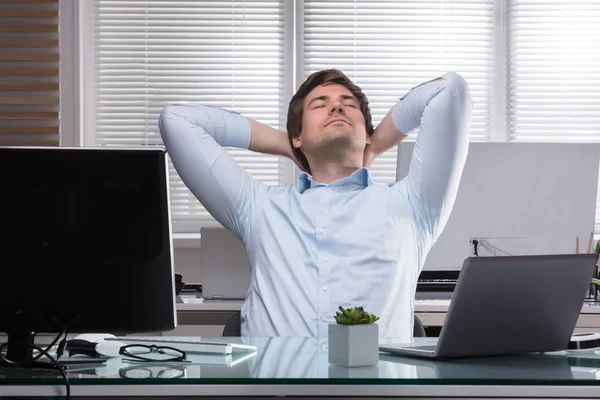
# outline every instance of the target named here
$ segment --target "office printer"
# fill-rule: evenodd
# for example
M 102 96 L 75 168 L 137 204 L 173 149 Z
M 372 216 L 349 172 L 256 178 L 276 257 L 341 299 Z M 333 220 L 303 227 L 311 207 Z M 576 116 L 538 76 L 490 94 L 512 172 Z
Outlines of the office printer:
M 448 300 L 452 297 L 460 272 L 459 270 L 423 270 L 420 274 L 417 284 L 415 298 L 417 300 Z

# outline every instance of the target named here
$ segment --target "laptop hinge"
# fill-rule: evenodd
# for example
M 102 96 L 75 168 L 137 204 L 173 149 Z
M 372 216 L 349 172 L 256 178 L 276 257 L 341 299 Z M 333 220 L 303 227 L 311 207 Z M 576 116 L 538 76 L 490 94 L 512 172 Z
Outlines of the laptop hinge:
M 213 300 L 223 300 L 223 296 L 221 295 L 215 295 L 214 297 L 213 295 Z

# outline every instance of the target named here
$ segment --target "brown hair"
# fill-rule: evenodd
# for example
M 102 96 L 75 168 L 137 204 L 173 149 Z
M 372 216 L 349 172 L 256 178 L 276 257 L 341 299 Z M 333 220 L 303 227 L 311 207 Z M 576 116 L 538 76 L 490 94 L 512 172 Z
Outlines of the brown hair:
M 289 141 L 295 156 L 306 171 L 310 173 L 310 167 L 308 161 L 300 148 L 294 148 L 292 139 L 299 137 L 302 130 L 303 109 L 305 97 L 315 88 L 321 85 L 334 84 L 338 84 L 347 88 L 359 102 L 360 108 L 365 120 L 365 125 L 367 134 L 372 135 L 373 131 L 372 120 L 367 98 L 359 86 L 355 85 L 344 73 L 336 69 L 328 69 L 319 71 L 311 74 L 299 88 L 292 98 L 289 104 L 286 128 L 287 130 Z

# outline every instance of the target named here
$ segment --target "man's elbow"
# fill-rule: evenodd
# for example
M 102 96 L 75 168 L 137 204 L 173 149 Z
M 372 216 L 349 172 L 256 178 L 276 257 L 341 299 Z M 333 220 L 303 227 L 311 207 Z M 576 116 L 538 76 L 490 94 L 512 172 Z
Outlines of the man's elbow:
M 165 136 L 172 135 L 175 130 L 175 121 L 178 117 L 176 110 L 177 106 L 171 105 L 166 105 L 161 111 L 158 120 L 158 125 L 160 133 L 164 142 Z
M 443 76 L 447 83 L 448 87 L 452 92 L 454 97 L 465 100 L 472 104 L 470 89 L 466 80 L 459 73 L 453 72 L 449 72 Z

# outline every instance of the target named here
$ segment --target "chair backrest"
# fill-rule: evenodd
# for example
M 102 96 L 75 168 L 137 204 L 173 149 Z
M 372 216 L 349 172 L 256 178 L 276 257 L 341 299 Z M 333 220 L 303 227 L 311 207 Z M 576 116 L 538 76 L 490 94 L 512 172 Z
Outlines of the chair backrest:
M 238 311 L 231 317 L 225 325 L 223 330 L 222 337 L 241 337 L 241 325 L 240 312 Z M 414 320 L 413 337 L 426 337 L 426 332 L 421 322 L 417 316 L 414 316 Z
M 414 318 L 413 335 L 413 337 L 426 337 L 426 333 L 425 329 L 423 325 L 417 316 L 415 314 Z
M 231 317 L 225 325 L 223 330 L 222 337 L 241 337 L 241 325 L 240 310 Z

